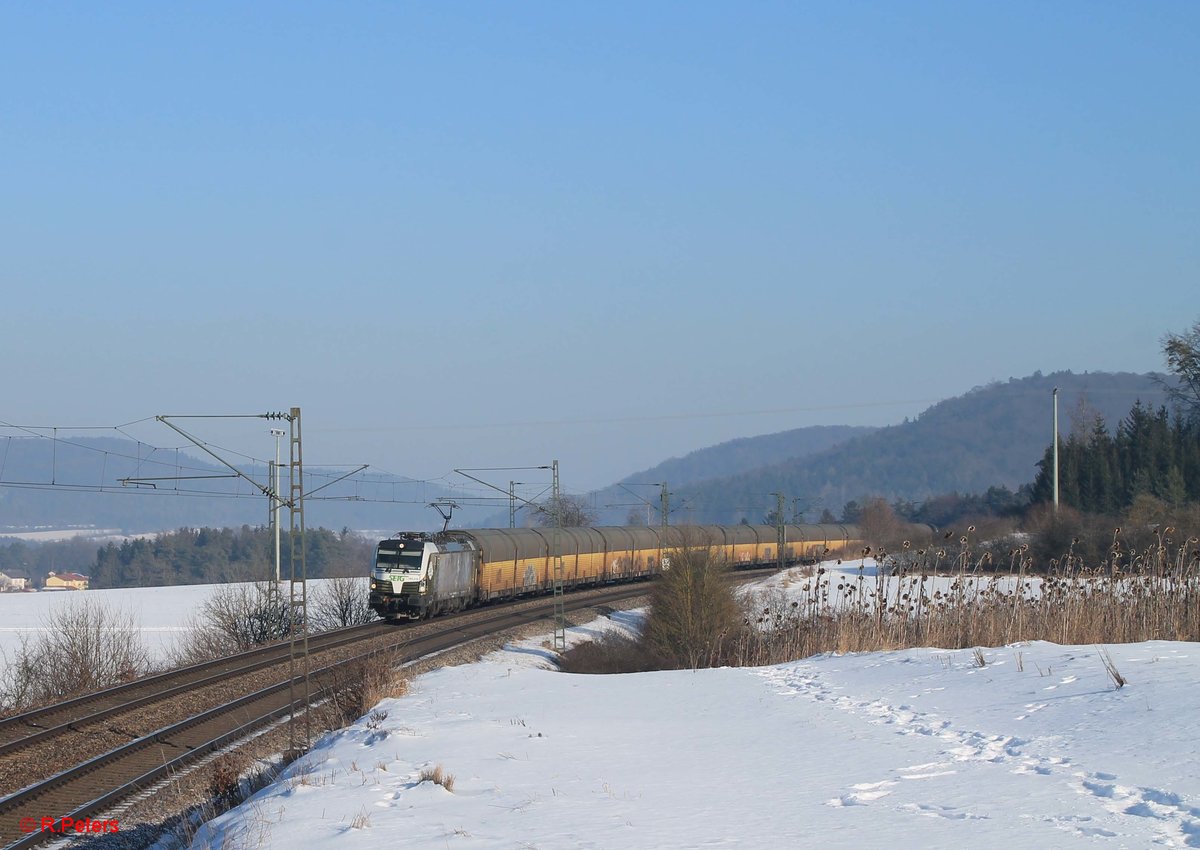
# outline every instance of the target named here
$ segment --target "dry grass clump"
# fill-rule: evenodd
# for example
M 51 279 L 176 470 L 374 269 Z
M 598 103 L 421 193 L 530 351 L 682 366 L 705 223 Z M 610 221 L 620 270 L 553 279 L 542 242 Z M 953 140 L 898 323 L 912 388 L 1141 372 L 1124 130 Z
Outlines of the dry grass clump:
M 1098 649 L 1100 657 L 1105 670 L 1113 682 L 1116 689 L 1122 688 L 1128 682 L 1117 668 L 1115 663 L 1106 649 L 1102 647 Z
M 453 792 L 455 780 L 454 775 L 446 773 L 442 765 L 438 765 L 424 768 L 419 772 L 418 783 L 428 781 L 441 786 L 450 792 Z

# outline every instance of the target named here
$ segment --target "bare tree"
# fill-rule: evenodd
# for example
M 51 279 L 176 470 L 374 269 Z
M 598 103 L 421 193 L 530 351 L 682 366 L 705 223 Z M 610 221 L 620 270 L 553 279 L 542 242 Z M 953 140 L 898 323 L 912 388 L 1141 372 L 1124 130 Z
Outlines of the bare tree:
M 541 527 L 582 527 L 594 524 L 598 514 L 579 496 L 561 495 L 548 499 L 537 508 L 535 522 Z
M 876 547 L 892 547 L 904 539 L 908 525 L 897 516 L 893 508 L 882 498 L 871 498 L 864 507 L 859 522 L 864 539 Z
M 8 711 L 56 701 L 130 680 L 146 673 L 150 666 L 149 654 L 142 640 L 140 628 L 132 612 L 117 610 L 90 599 L 58 606 L 48 612 L 44 620 L 44 630 L 35 638 L 23 638 L 20 646 L 11 657 L 6 656 L 0 687 L 0 708 Z
M 1197 320 L 1190 329 L 1180 334 L 1168 333 L 1163 339 L 1163 349 L 1168 368 L 1179 380 L 1178 386 L 1168 386 L 1169 396 L 1180 405 L 1189 417 L 1200 418 L 1200 320 Z
M 369 606 L 369 580 L 365 577 L 341 577 L 327 580 L 319 585 L 309 606 L 310 623 L 315 631 L 323 631 L 368 623 L 379 618 Z
M 185 641 L 172 652 L 172 661 L 177 664 L 191 664 L 244 651 L 286 637 L 290 632 L 293 618 L 290 603 L 273 581 L 251 584 L 223 585 L 206 601 L 192 622 L 190 634 Z

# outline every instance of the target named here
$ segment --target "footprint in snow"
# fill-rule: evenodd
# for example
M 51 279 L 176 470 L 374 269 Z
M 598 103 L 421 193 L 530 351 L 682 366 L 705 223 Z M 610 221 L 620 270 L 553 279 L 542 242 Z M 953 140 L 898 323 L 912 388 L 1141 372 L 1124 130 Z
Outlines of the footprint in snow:
M 862 806 L 881 798 L 890 795 L 892 791 L 886 790 L 875 790 L 871 791 L 859 791 L 843 795 L 826 801 L 825 805 L 832 807 L 841 807 Z
M 1079 773 L 1081 793 L 1090 794 L 1101 802 L 1113 814 L 1151 820 L 1167 843 L 1173 845 L 1180 841 L 1184 847 L 1200 847 L 1200 807 L 1189 804 L 1178 794 L 1158 788 L 1130 787 L 1118 784 L 1116 774 L 1095 772 L 1089 774 Z
M 927 803 L 925 804 L 906 804 L 900 807 L 901 810 L 910 812 L 924 816 L 941 818 L 951 820 L 967 820 L 988 819 L 988 815 L 981 815 L 959 810 L 954 807 Z

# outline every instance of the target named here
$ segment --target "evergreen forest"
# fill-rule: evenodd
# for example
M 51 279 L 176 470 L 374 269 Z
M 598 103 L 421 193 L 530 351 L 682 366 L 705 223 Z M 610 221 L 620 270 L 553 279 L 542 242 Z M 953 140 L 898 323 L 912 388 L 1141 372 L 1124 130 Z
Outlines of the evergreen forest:
M 1059 502 L 1087 513 L 1115 514 L 1131 507 L 1139 495 L 1149 495 L 1169 506 L 1177 507 L 1189 502 L 1200 502 L 1200 421 L 1169 413 L 1165 405 L 1154 411 L 1138 402 L 1112 433 L 1102 418 L 1097 417 L 1088 430 L 1076 429 L 1059 447 Z M 1047 446 L 1031 493 L 1033 502 L 1050 502 L 1053 497 L 1053 446 Z
M 239 528 L 183 528 L 148 538 L 129 539 L 119 544 L 110 543 L 98 548 L 94 542 L 68 541 L 30 545 L 19 540 L 0 545 L 0 572 L 24 572 L 40 587 L 48 571 L 75 571 L 89 576 L 91 588 L 112 588 L 234 582 L 263 580 L 274 576 L 274 534 L 269 528 L 244 525 Z M 372 562 L 374 542 L 344 529 L 340 532 L 321 528 L 305 530 L 306 577 L 317 578 L 366 575 Z M 286 530 L 281 543 L 281 575 L 286 579 L 290 570 L 290 545 Z

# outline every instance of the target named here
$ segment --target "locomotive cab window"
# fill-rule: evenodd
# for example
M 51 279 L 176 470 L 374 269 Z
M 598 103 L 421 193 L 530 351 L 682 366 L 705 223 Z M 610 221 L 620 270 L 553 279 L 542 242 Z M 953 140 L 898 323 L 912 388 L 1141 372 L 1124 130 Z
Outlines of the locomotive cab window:
M 388 570 L 406 572 L 419 570 L 421 566 L 422 548 L 401 549 L 380 547 L 377 554 L 377 566 Z

